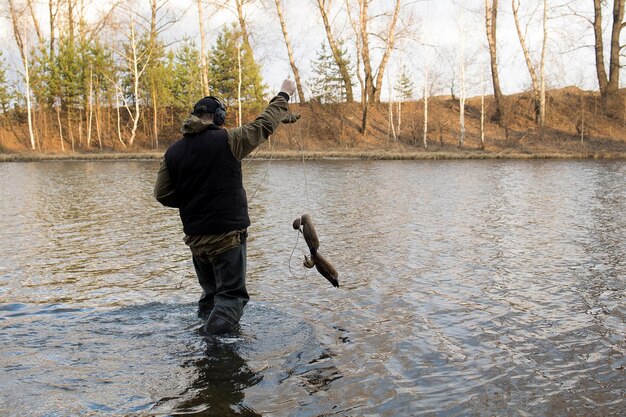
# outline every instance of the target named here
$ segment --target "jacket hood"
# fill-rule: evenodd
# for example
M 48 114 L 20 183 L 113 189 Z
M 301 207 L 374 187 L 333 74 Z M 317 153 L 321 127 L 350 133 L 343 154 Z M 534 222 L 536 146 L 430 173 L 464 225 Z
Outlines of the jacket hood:
M 190 115 L 188 118 L 183 121 L 180 131 L 184 135 L 196 134 L 206 129 L 210 126 L 214 124 L 213 122 L 203 120 L 198 117 L 194 115 Z

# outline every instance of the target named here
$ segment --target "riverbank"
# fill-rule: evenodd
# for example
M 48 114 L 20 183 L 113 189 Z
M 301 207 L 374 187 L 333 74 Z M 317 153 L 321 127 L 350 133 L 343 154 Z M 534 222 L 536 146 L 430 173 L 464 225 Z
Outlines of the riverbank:
M 513 159 L 520 160 L 543 159 L 571 159 L 626 160 L 626 152 L 577 152 L 569 153 L 563 152 L 539 153 L 510 151 L 506 152 L 464 151 L 460 150 L 456 152 L 446 151 L 411 151 L 407 152 L 361 151 L 260 151 L 250 156 L 249 159 L 261 159 L 298 160 L 303 158 L 307 160 L 340 159 L 385 160 L 455 160 L 470 159 L 474 160 Z M 0 162 L 68 161 L 105 161 L 160 160 L 163 156 L 163 152 L 111 153 L 74 152 L 74 153 L 51 154 L 45 153 L 20 153 L 0 154 Z
M 493 97 L 485 97 L 484 112 L 480 97 L 468 98 L 465 108 L 463 137 L 459 125 L 460 111 L 458 100 L 448 96 L 433 97 L 429 101 L 426 124 L 423 101 L 373 104 L 366 135 L 361 133 L 362 110 L 360 103 L 323 104 L 315 102 L 290 104 L 290 110 L 302 116 L 296 124 L 280 126 L 253 158 L 310 159 L 339 158 L 381 159 L 626 159 L 626 111 L 622 117 L 604 115 L 598 103 L 598 93 L 571 88 L 549 91 L 547 120 L 544 128 L 539 128 L 534 118 L 531 94 L 525 93 L 506 96 L 506 116 L 501 120 L 492 120 L 494 109 Z M 160 159 L 169 145 L 180 138 L 179 127 L 186 114 L 171 115 L 161 121 L 158 140 L 142 130 L 131 144 L 123 141 L 129 129 L 95 132 L 87 128 L 87 123 L 74 123 L 71 139 L 69 134 L 59 137 L 53 121 L 43 113 L 36 125 L 36 150 L 32 150 L 25 121 L 11 124 L 6 119 L 0 125 L 0 161 L 69 160 L 115 160 Z M 235 120 L 227 120 L 227 127 L 235 126 Z M 254 115 L 249 115 L 245 120 L 251 121 Z M 67 131 L 68 125 L 57 131 Z

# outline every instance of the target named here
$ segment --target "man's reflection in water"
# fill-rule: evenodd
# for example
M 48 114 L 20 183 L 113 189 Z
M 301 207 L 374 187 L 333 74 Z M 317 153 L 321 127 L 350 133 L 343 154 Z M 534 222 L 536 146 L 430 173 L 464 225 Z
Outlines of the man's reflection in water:
M 195 379 L 183 393 L 176 399 L 176 403 L 173 407 L 171 415 L 202 416 L 261 416 L 252 409 L 243 405 L 244 390 L 260 382 L 262 377 L 251 371 L 246 362 L 237 352 L 237 343 L 229 343 L 225 340 L 217 337 L 208 337 L 204 356 L 189 361 L 182 366 L 186 368 L 195 368 Z

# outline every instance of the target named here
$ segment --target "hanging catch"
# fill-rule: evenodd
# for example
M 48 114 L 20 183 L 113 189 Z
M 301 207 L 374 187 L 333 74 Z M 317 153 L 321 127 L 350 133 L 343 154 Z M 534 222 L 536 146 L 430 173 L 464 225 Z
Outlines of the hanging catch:
M 293 223 L 293 228 L 301 232 L 310 251 L 310 258 L 305 255 L 305 259 L 303 265 L 308 268 L 312 268 L 315 267 L 319 273 L 327 279 L 333 286 L 339 287 L 338 274 L 334 267 L 319 252 L 319 241 L 311 216 L 308 214 L 303 214 L 300 218 L 296 218 Z

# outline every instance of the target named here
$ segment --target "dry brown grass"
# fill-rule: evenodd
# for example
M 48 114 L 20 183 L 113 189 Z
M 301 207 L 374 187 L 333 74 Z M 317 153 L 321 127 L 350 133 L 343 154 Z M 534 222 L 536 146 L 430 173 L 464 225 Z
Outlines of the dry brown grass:
M 543 131 L 537 128 L 534 118 L 532 102 L 529 93 L 507 96 L 505 101 L 506 119 L 500 123 L 490 122 L 489 117 L 494 108 L 493 97 L 486 97 L 487 112 L 484 149 L 480 142 L 480 97 L 469 98 L 466 109 L 466 138 L 462 149 L 458 148 L 459 125 L 459 102 L 448 97 L 435 97 L 430 100 L 428 128 L 428 150 L 423 150 L 423 101 L 415 101 L 402 103 L 402 129 L 396 140 L 389 132 L 389 105 L 384 103 L 374 106 L 370 112 L 370 127 L 366 135 L 360 134 L 361 114 L 361 103 L 321 104 L 313 102 L 302 105 L 292 103 L 291 111 L 303 114 L 301 120 L 293 125 L 281 126 L 271 138 L 254 156 L 258 158 L 310 158 L 412 159 L 577 158 L 626 158 L 626 113 L 623 118 L 606 117 L 601 110 L 597 93 L 584 91 L 573 87 L 548 92 L 547 123 Z M 0 129 L 0 160 L 89 159 L 154 159 L 162 157 L 162 153 L 149 151 L 150 144 L 140 137 L 136 147 L 131 150 L 121 148 L 121 143 L 109 140 L 110 145 L 105 151 L 80 149 L 77 153 L 60 151 L 58 139 L 48 138 L 42 140 L 44 152 L 34 153 L 29 150 L 25 138 L 25 125 L 10 132 Z M 172 127 L 166 138 L 161 139 L 161 150 L 180 137 Z

